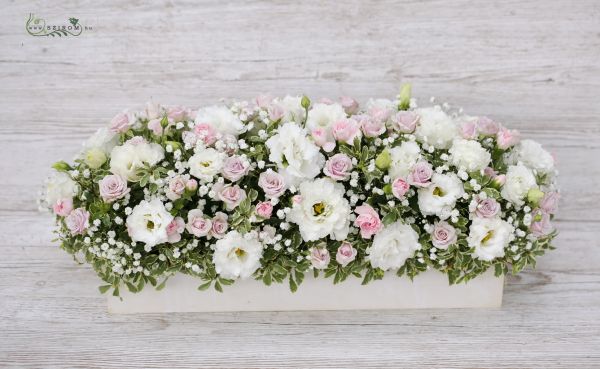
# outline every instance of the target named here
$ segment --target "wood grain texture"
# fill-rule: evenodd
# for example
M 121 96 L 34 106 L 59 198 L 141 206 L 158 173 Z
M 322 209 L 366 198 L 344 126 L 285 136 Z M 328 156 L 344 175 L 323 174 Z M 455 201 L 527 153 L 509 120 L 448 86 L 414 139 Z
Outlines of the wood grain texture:
M 3 172 L 0 195 L 0 367 L 19 367 L 355 367 L 600 367 L 600 186 L 600 101 L 600 2 L 592 0 L 541 0 L 489 2 L 451 1 L 399 1 L 291 2 L 274 0 L 229 2 L 215 1 L 99 2 L 79 0 L 61 4 L 47 1 L 3 1 L 0 26 L 0 150 Z M 140 107 L 145 100 L 200 106 L 217 102 L 221 97 L 249 98 L 263 91 L 278 94 L 302 92 L 316 99 L 347 94 L 359 98 L 393 96 L 401 82 L 413 82 L 414 93 L 424 103 L 432 95 L 472 113 L 489 115 L 544 143 L 557 157 L 563 191 L 556 251 L 540 259 L 538 268 L 508 279 L 503 308 L 494 310 L 192 314 L 133 316 L 107 316 L 104 297 L 97 294 L 98 281 L 88 266 L 78 266 L 51 242 L 51 219 L 36 212 L 35 196 L 52 162 L 73 156 L 82 140 L 121 109 Z M 74 16 L 94 29 L 76 38 L 51 39 L 28 37 L 23 28 L 30 11 L 55 22 Z

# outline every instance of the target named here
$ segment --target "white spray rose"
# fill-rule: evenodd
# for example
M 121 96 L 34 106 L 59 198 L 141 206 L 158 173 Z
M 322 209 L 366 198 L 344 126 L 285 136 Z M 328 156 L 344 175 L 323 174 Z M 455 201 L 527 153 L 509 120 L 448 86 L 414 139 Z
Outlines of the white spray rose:
M 506 175 L 506 180 L 502 188 L 501 193 L 503 198 L 519 206 L 524 205 L 524 200 L 530 189 L 538 188 L 535 177 L 530 169 L 523 165 L 512 165 L 514 166 L 509 166 Z
M 311 179 L 317 176 L 320 172 L 325 162 L 325 158 L 320 152 L 319 148 L 306 135 L 306 131 L 294 123 L 287 123 L 279 128 L 278 133 L 267 140 L 266 145 L 269 150 L 269 160 L 278 165 L 280 174 L 284 177 L 288 185 L 296 185 L 304 179 Z
M 110 171 L 114 174 L 119 175 L 126 180 L 134 182 L 140 180 L 138 170 L 147 165 L 152 167 L 164 159 L 164 150 L 159 144 L 146 142 L 142 137 L 135 137 L 122 144 L 124 145 L 114 147 L 111 152 Z
M 191 175 L 201 180 L 208 182 L 212 181 L 215 176 L 219 174 L 223 167 L 224 162 L 227 157 L 227 155 L 212 148 L 205 148 L 195 153 L 188 161 L 189 170 Z
M 166 209 L 164 205 L 160 200 L 156 198 L 150 201 L 142 201 L 134 207 L 132 212 L 127 218 L 126 222 L 129 235 L 133 241 L 142 242 L 151 247 L 168 241 L 167 228 L 174 218 Z
M 487 167 L 491 160 L 491 154 L 484 148 L 481 145 L 478 141 L 461 139 L 456 139 L 449 150 L 451 162 L 455 167 L 471 172 L 482 170 Z
M 554 168 L 554 159 L 550 153 L 543 149 L 542 145 L 535 141 L 531 140 L 522 140 L 515 150 L 516 152 L 517 160 L 521 162 L 528 167 L 543 173 L 551 172 Z
M 374 268 L 379 268 L 385 271 L 389 269 L 397 269 L 403 266 L 407 259 L 413 257 L 416 250 L 420 250 L 421 246 L 418 240 L 418 235 L 410 225 L 406 225 L 398 221 L 387 226 L 381 231 L 375 235 L 372 245 L 368 250 L 368 259 Z
M 213 261 L 217 273 L 222 277 L 227 279 L 246 278 L 250 277 L 261 265 L 260 259 L 262 258 L 263 246 L 259 241 L 254 238 L 247 239 L 235 230 L 227 233 L 224 237 L 216 242 L 213 257 Z
M 438 149 L 448 149 L 451 145 L 453 140 L 459 136 L 459 131 L 455 121 L 442 110 L 438 107 L 428 108 L 419 109 L 415 112 L 419 115 L 419 122 L 416 129 L 415 134 L 417 138 L 420 142 L 428 143 Z
M 243 131 L 244 127 L 238 116 L 233 113 L 227 106 L 210 106 L 198 110 L 195 120 L 195 124 L 201 124 L 203 123 L 208 124 L 218 132 L 224 135 L 232 135 L 236 137 Z
M 338 121 L 345 119 L 346 115 L 345 111 L 341 105 L 336 103 L 328 104 L 319 103 L 314 105 L 309 111 L 306 123 L 307 129 L 311 132 L 316 129 L 324 129 L 325 131 L 330 133 L 332 125 Z
M 293 205 L 292 209 L 288 215 L 288 221 L 298 224 L 300 232 L 304 241 L 314 241 L 329 236 L 335 240 L 344 240 L 348 234 L 349 230 L 349 217 L 351 210 L 349 203 L 344 197 L 344 186 L 327 178 L 322 178 L 314 181 L 306 181 L 300 184 L 300 193 L 301 201 Z
M 435 215 L 439 217 L 443 220 L 448 218 L 455 205 L 457 200 L 464 194 L 464 188 L 461 180 L 453 173 L 442 174 L 434 173 L 431 180 L 431 184 L 427 187 L 418 190 L 418 204 L 421 211 L 424 215 Z
M 45 201 L 50 206 L 54 205 L 58 201 L 64 199 L 72 199 L 75 195 L 77 193 L 78 187 L 77 183 L 71 179 L 69 175 L 63 172 L 56 172 L 47 180 L 46 184 Z
M 391 160 L 389 169 L 388 169 L 390 177 L 394 179 L 399 178 L 406 179 L 414 166 L 421 156 L 421 151 L 419 145 L 412 141 L 405 141 L 399 146 L 389 149 L 390 158 Z
M 473 254 L 475 258 L 486 261 L 490 261 L 496 258 L 504 256 L 504 250 L 514 238 L 514 227 L 507 222 L 498 218 L 481 218 L 477 217 L 473 221 L 469 229 L 469 234 L 467 238 L 468 245 L 474 249 Z

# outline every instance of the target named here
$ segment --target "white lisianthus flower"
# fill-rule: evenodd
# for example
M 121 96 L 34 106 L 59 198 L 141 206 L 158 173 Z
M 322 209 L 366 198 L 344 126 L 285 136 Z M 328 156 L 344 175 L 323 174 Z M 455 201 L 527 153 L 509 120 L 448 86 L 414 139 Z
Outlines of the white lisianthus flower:
M 77 183 L 71 179 L 69 175 L 63 172 L 55 172 L 54 175 L 49 178 L 46 183 L 45 199 L 46 203 L 50 206 L 54 205 L 57 201 L 65 199 L 72 199 L 76 195 L 78 188 Z
M 154 166 L 164 159 L 164 150 L 159 144 L 153 143 L 149 143 L 141 137 L 135 137 L 123 143 L 123 145 L 114 147 L 111 152 L 110 171 L 115 174 L 119 175 L 126 180 L 134 182 L 140 180 L 138 170 L 147 165 Z
M 211 106 L 198 110 L 195 120 L 195 124 L 208 123 L 218 132 L 225 135 L 232 135 L 236 137 L 243 131 L 244 127 L 238 116 L 233 113 L 227 106 Z
M 394 101 L 387 99 L 379 98 L 381 99 L 376 99 L 370 98 L 365 105 L 367 111 L 374 110 L 387 110 L 391 112 L 392 111 L 397 110 L 397 105 Z
M 278 106 L 282 109 L 284 113 L 282 118 L 282 122 L 294 122 L 299 124 L 303 122 L 306 114 L 305 110 L 301 104 L 302 97 L 296 96 L 291 96 L 287 95 L 282 99 L 275 99 L 274 104 Z
M 375 235 L 372 245 L 367 252 L 369 260 L 373 268 L 379 268 L 385 271 L 389 269 L 397 269 L 403 266 L 406 260 L 414 256 L 414 252 L 421 249 L 421 245 L 418 241 L 419 236 L 416 232 L 410 225 L 406 225 L 398 221 L 383 228 L 380 232 Z
M 538 188 L 535 177 L 530 169 L 523 165 L 517 165 L 509 166 L 506 175 L 506 180 L 501 191 L 501 196 L 505 199 L 519 206 L 523 205 L 526 197 L 530 189 Z
M 471 172 L 482 170 L 487 167 L 491 160 L 491 154 L 484 148 L 481 145 L 478 141 L 461 139 L 456 139 L 449 150 L 451 163 L 458 168 Z
M 189 170 L 191 175 L 201 180 L 208 182 L 212 181 L 215 176 L 219 174 L 223 167 L 224 162 L 227 157 L 227 155 L 212 148 L 207 148 L 200 150 L 190 157 L 188 161 Z
M 134 207 L 131 213 L 126 220 L 127 229 L 130 237 L 133 241 L 142 242 L 151 247 L 168 241 L 167 228 L 174 218 L 166 209 L 163 202 L 156 198 L 150 201 L 142 201 Z
M 546 173 L 551 172 L 554 168 L 554 159 L 550 153 L 543 149 L 542 145 L 535 141 L 531 140 L 522 140 L 516 148 L 516 153 L 517 159 L 528 167 L 540 171 L 538 172 Z
M 308 117 L 306 123 L 307 129 L 311 132 L 318 128 L 323 129 L 327 132 L 331 131 L 331 126 L 338 121 L 345 119 L 347 116 L 342 106 L 336 103 L 329 104 L 317 103 L 308 112 Z
M 294 204 L 287 217 L 287 221 L 298 224 L 301 235 L 304 241 L 314 241 L 329 236 L 335 240 L 344 240 L 347 236 L 349 232 L 349 218 L 351 211 L 350 205 L 344 197 L 344 186 L 327 178 L 323 178 L 312 181 L 307 181 L 303 182 L 299 185 L 301 201 Z
M 118 143 L 119 139 L 118 135 L 111 131 L 107 128 L 100 128 L 89 138 L 85 141 L 83 145 L 84 149 L 84 153 L 91 149 L 100 149 L 104 154 L 109 155 L 112 150 Z
M 295 123 L 287 123 L 279 128 L 278 133 L 267 140 L 266 145 L 269 150 L 269 160 L 278 165 L 280 174 L 285 177 L 287 185 L 295 185 L 305 179 L 311 179 L 315 177 L 320 173 L 325 161 L 325 157 L 321 154 L 319 148 L 307 136 L 305 130 L 301 128 Z
M 486 261 L 490 261 L 496 258 L 504 256 L 504 250 L 515 237 L 514 234 L 515 229 L 511 224 L 498 218 L 481 218 L 477 217 L 473 221 L 469 229 L 469 234 L 467 238 L 468 245 L 474 249 L 473 254 L 475 258 Z
M 448 149 L 455 138 L 459 137 L 459 131 L 456 123 L 439 107 L 434 107 L 430 108 L 424 108 L 416 110 L 416 112 L 419 116 L 419 122 L 416 129 L 415 134 L 417 138 L 420 142 L 427 143 L 438 149 Z
M 250 277 L 261 265 L 260 259 L 262 258 L 263 246 L 256 238 L 245 239 L 243 235 L 236 231 L 230 231 L 222 238 L 215 243 L 215 250 L 213 256 L 213 262 L 216 272 L 222 277 L 227 279 L 246 278 Z
M 435 215 L 439 217 L 443 220 L 448 218 L 455 205 L 457 200 L 464 194 L 464 188 L 462 182 L 455 173 L 442 174 L 434 173 L 432 177 L 430 186 L 418 190 L 418 204 L 421 211 L 424 215 Z
M 419 145 L 412 141 L 405 141 L 399 146 L 389 149 L 390 159 L 391 159 L 389 169 L 388 169 L 390 177 L 393 179 L 399 178 L 406 179 L 414 166 L 421 156 L 421 151 Z

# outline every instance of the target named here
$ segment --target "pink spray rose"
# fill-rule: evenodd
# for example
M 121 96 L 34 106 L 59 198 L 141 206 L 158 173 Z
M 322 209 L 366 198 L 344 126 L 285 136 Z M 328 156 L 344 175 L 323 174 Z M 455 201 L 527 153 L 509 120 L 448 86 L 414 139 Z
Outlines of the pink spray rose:
M 477 197 L 475 197 L 475 203 L 476 201 L 474 212 L 478 217 L 487 218 L 493 218 L 499 213 L 500 209 L 500 204 L 496 200 L 492 198 L 488 198 L 481 200 Z
M 189 119 L 191 115 L 191 110 L 182 106 L 172 106 L 167 109 L 167 114 L 168 118 L 174 122 L 181 122 Z
M 186 190 L 193 192 L 196 191 L 196 190 L 198 186 L 198 182 L 194 179 L 192 178 L 193 179 L 188 179 L 186 182 Z
M 493 136 L 497 134 L 499 129 L 499 124 L 487 117 L 479 117 L 476 123 L 478 132 L 484 135 L 489 136 Z
M 189 210 L 187 217 L 188 221 L 186 227 L 187 231 L 197 237 L 207 236 L 210 231 L 212 227 L 212 223 L 210 219 L 204 217 L 202 210 L 199 209 Z
M 393 116 L 391 120 L 393 129 L 399 132 L 404 133 L 413 133 L 419 120 L 419 116 L 413 112 L 407 111 L 400 111 Z
M 380 120 L 373 119 L 373 118 L 367 115 L 356 115 L 352 119 L 356 119 L 360 126 L 363 132 L 366 137 L 377 137 L 384 133 L 386 130 L 385 122 Z
M 403 199 L 405 195 L 409 188 L 409 184 L 404 180 L 401 178 L 396 178 L 392 183 L 391 188 L 392 186 L 392 193 L 395 197 L 399 199 Z
M 113 117 L 110 123 L 109 128 L 112 132 L 119 133 L 126 132 L 133 123 L 130 119 L 129 115 L 125 113 L 120 113 Z
M 348 115 L 352 115 L 358 111 L 359 106 L 358 102 L 354 99 L 350 97 L 346 96 L 342 96 L 341 98 L 340 96 L 340 102 L 345 111 Z
M 435 222 L 431 237 L 432 239 L 432 244 L 436 247 L 442 249 L 446 249 L 457 241 L 457 236 L 456 229 L 446 221 L 440 221 L 436 223 Z
M 378 213 L 369 205 L 365 205 L 357 206 L 354 210 L 358 215 L 354 222 L 354 225 L 360 228 L 360 233 L 363 238 L 368 239 L 378 232 L 382 229 L 383 225 L 380 220 Z
M 99 181 L 99 189 L 100 195 L 104 201 L 104 202 L 109 203 L 113 202 L 125 196 L 130 190 L 127 185 L 127 183 L 121 176 L 117 175 L 107 175 Z
M 549 192 L 544 195 L 544 196 L 540 201 L 539 206 L 543 211 L 549 214 L 553 214 L 556 212 L 560 195 L 558 192 Z
M 57 200 L 55 204 L 53 204 L 53 211 L 56 215 L 64 217 L 70 214 L 70 213 L 73 209 L 73 202 L 72 198 L 63 198 L 65 199 L 61 199 Z
M 500 149 L 505 150 L 517 144 L 520 140 L 520 135 L 519 131 L 515 130 L 510 130 L 503 127 L 500 127 L 499 131 L 497 132 L 496 137 L 497 145 Z
M 330 261 L 330 256 L 328 250 L 324 247 L 312 247 L 310 250 L 310 260 L 313 267 L 317 269 L 325 269 L 328 265 Z
M 208 123 L 200 123 L 195 126 L 193 131 L 198 139 L 202 141 L 207 147 L 215 143 L 217 139 L 216 135 L 218 134 L 212 125 Z
M 175 217 L 167 227 L 166 229 L 168 240 L 167 238 L 167 242 L 171 243 L 175 243 L 181 241 L 181 235 L 185 228 L 185 223 L 182 217 Z
M 217 190 L 217 198 L 225 203 L 226 209 L 231 211 L 237 207 L 247 196 L 245 191 L 237 185 L 226 185 Z M 214 188 L 216 185 L 212 187 Z
M 537 237 L 543 237 L 552 233 L 554 229 L 550 221 L 550 215 L 540 209 L 537 209 L 532 212 L 532 221 L 530 227 L 532 234 Z
M 469 121 L 465 122 L 460 125 L 460 129 L 462 138 L 467 139 L 475 139 L 478 137 L 478 133 L 476 121 Z
M 226 233 L 228 229 L 228 217 L 225 213 L 221 212 L 217 212 L 212 220 L 212 227 L 210 235 L 218 239 L 223 238 Z
M 257 215 L 262 218 L 264 219 L 268 219 L 271 217 L 273 210 L 273 206 L 270 201 L 263 201 L 265 202 L 260 202 L 256 205 L 256 209 L 255 210 Z
M 327 131 L 323 128 L 315 128 L 311 133 L 312 138 L 317 146 L 322 147 L 325 152 L 330 152 L 334 149 L 336 144 L 330 137 Z
M 259 177 L 258 184 L 264 192 L 267 198 L 276 198 L 282 195 L 285 191 L 285 181 L 283 177 L 279 174 L 271 169 L 267 169 L 267 171 L 261 173 Z
M 153 119 L 148 122 L 148 129 L 150 129 L 153 133 L 153 134 L 157 136 L 161 136 L 163 133 L 163 128 L 161 123 L 161 119 L 156 118 L 158 119 Z
M 369 114 L 373 119 L 385 122 L 389 119 L 392 113 L 392 110 L 382 107 L 372 107 L 368 112 Z
M 222 172 L 223 177 L 233 182 L 237 181 L 243 177 L 247 174 L 250 168 L 250 162 L 238 155 L 234 155 L 229 157 L 225 160 L 223 165 Z
M 167 190 L 165 194 L 169 199 L 173 201 L 178 199 L 182 196 L 185 191 L 187 180 L 182 176 L 176 176 L 169 181 L 169 185 Z
M 353 167 L 351 159 L 346 154 L 338 153 L 328 159 L 323 170 L 326 175 L 333 179 L 338 181 L 342 181 L 346 180 L 350 177 L 350 173 Z
M 344 142 L 352 146 L 355 138 L 361 138 L 361 130 L 359 124 L 355 120 L 351 119 L 343 119 L 334 123 L 332 127 L 332 133 L 335 139 L 338 141 Z
M 431 164 L 425 161 L 419 161 L 414 165 L 413 169 L 408 178 L 408 183 L 417 187 L 427 187 L 431 182 L 431 178 L 433 174 L 433 170 Z
M 274 104 L 268 107 L 268 115 L 270 120 L 274 122 L 279 120 L 283 118 L 285 114 L 285 111 L 283 107 L 278 104 Z
M 270 106 L 274 99 L 272 95 L 268 94 L 259 94 L 254 100 L 255 104 L 259 107 L 262 108 L 266 108 Z
M 342 242 L 337 251 L 336 256 L 336 260 L 340 265 L 344 267 L 354 260 L 355 260 L 357 254 L 357 250 L 348 242 Z
M 72 235 L 79 235 L 83 234 L 89 226 L 89 219 L 90 215 L 88 211 L 83 208 L 78 208 L 71 211 L 69 215 L 65 218 L 65 222 L 67 227 Z

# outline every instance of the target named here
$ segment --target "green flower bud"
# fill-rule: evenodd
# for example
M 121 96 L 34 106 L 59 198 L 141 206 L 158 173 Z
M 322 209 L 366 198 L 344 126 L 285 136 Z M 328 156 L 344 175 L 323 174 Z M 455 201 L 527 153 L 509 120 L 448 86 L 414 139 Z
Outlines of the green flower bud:
M 378 168 L 382 170 L 386 170 L 390 166 L 391 162 L 391 157 L 388 150 L 386 149 L 383 151 L 376 157 L 375 164 Z
M 63 161 L 61 161 L 54 163 L 52 166 L 52 168 L 60 172 L 64 172 L 68 171 L 72 169 L 70 165 L 67 163 Z
M 301 105 L 304 109 L 308 109 L 309 108 L 311 103 L 310 99 L 306 96 L 302 96 L 301 101 Z
M 545 194 L 541 190 L 537 189 L 530 189 L 527 194 L 527 199 L 530 204 L 534 206 L 537 206 L 542 198 L 543 198 Z
M 411 90 L 411 85 L 409 84 L 404 84 L 401 89 L 400 94 L 400 100 L 398 108 L 400 110 L 408 110 L 410 106 Z
M 92 148 L 85 152 L 84 158 L 84 162 L 92 169 L 96 169 L 102 166 L 106 161 L 107 157 L 103 150 L 96 148 Z

